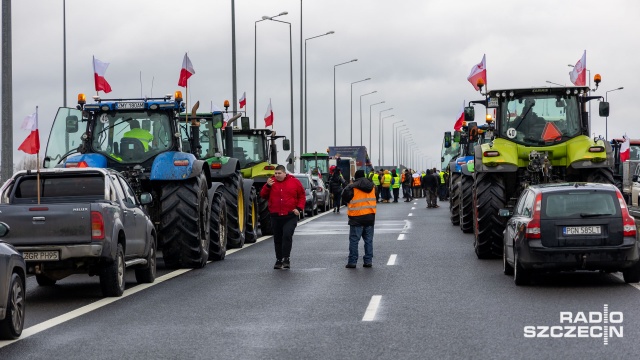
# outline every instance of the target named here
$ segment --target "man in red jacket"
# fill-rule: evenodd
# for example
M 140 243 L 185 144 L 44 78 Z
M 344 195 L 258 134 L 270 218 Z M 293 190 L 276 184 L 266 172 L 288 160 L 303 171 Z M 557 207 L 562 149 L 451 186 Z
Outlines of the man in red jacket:
M 273 231 L 275 250 L 277 260 L 274 266 L 274 269 L 290 268 L 290 255 L 293 236 L 299 215 L 304 209 L 306 201 L 305 191 L 300 181 L 292 175 L 286 173 L 284 165 L 278 165 L 275 170 L 275 176 L 267 180 L 267 184 L 261 188 L 260 196 L 268 201 L 268 206 L 271 217 L 271 222 Z

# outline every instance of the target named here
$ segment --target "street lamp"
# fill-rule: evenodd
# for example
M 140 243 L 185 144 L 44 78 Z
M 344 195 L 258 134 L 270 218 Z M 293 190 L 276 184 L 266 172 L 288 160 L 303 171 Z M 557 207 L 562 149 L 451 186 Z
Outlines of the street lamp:
M 307 146 L 308 144 L 307 139 L 308 129 L 307 106 L 307 62 L 306 64 L 307 58 L 307 41 L 313 39 L 324 36 L 334 34 L 334 31 L 330 31 L 326 33 L 305 39 L 304 58 L 304 152 L 307 152 Z
M 363 139 L 362 118 L 362 97 L 368 95 L 373 94 L 378 92 L 376 91 L 375 91 L 361 95 L 360 96 L 360 145 L 361 147 L 363 143 Z M 353 145 L 352 143 L 351 146 Z
M 566 85 L 564 85 L 557 83 L 546 80 L 545 82 L 551 84 L 564 87 Z
M 334 106 L 334 146 L 336 146 L 337 142 L 337 135 L 336 130 L 337 126 L 336 115 L 336 67 L 357 61 L 357 59 L 352 59 L 352 60 L 334 65 L 334 85 L 333 83 Z
M 589 100 L 589 113 L 588 117 L 589 123 L 589 128 L 590 130 L 592 125 L 591 118 L 591 103 Z M 586 69 L 589 83 L 588 82 L 589 90 L 591 90 L 591 79 L 590 70 L 588 69 Z M 569 67 L 573 68 L 574 66 L 575 65 L 568 64 Z
M 382 102 L 375 103 L 370 105 L 370 112 L 369 131 L 369 146 L 368 150 L 372 153 L 370 153 L 371 159 L 373 155 L 372 150 L 372 121 L 371 117 L 372 109 L 373 106 L 385 103 L 385 101 L 380 101 Z
M 624 87 L 620 87 L 618 88 L 606 91 L 605 94 L 605 102 L 608 102 L 608 92 L 611 92 L 624 89 Z M 605 120 L 605 139 L 609 140 L 608 139 L 608 115 Z
M 403 122 L 405 120 L 401 120 L 394 122 L 392 125 L 392 165 L 395 165 L 395 135 L 396 127 L 395 129 L 396 124 Z M 399 127 L 406 126 L 407 125 L 403 125 Z
M 393 117 L 396 115 L 391 115 L 384 117 L 382 117 L 381 122 L 380 129 L 381 147 L 381 155 L 382 161 L 384 164 L 384 137 L 382 132 L 383 128 L 383 121 L 387 118 Z
M 294 129 L 294 110 L 293 95 L 293 91 L 292 52 L 292 40 L 291 23 L 279 20 L 275 20 L 274 17 L 270 17 L 264 16 L 262 20 L 268 20 L 281 23 L 288 24 L 289 28 L 290 42 L 290 100 L 291 122 L 291 139 L 290 143 L 291 149 L 290 159 L 291 159 L 294 165 L 293 166 L 295 169 L 295 149 L 294 140 L 295 136 Z
M 254 128 L 257 128 L 257 23 L 259 22 L 288 14 L 289 13 L 285 11 L 277 15 L 269 17 L 270 16 L 263 16 L 261 20 L 255 21 L 254 28 L 254 100 L 253 98 L 254 104 Z
M 398 130 L 402 128 L 408 126 L 405 124 L 399 126 L 393 130 L 393 142 L 392 157 L 392 161 L 395 165 L 396 164 L 396 160 L 398 160 L 397 162 L 399 166 L 399 159 L 396 159 L 396 146 L 399 144 L 396 142 L 397 130 Z M 394 123 L 394 127 L 395 125 L 397 123 Z
M 351 105 L 350 110 L 350 146 L 353 146 L 353 123 L 352 114 L 353 108 L 352 110 L 353 105 L 352 103 L 353 89 L 353 85 L 357 83 L 367 81 L 371 79 L 372 78 L 367 78 L 362 80 L 356 81 L 351 83 L 351 88 L 350 101 Z M 361 95 L 360 102 L 360 112 L 361 114 L 362 109 L 361 108 L 361 99 L 363 95 Z M 361 127 L 362 129 L 362 118 L 360 114 L 360 118 Z M 374 93 L 378 91 L 376 91 L 364 95 L 366 95 Z M 361 142 L 362 144 L 362 139 Z
M 399 164 L 403 164 L 407 167 L 408 167 L 404 157 L 405 153 L 404 149 L 405 147 L 405 141 L 404 136 L 410 134 L 409 128 L 398 131 L 398 150 L 399 154 L 398 155 Z
M 381 155 L 382 151 L 381 146 L 381 123 L 382 119 L 381 115 L 382 113 L 393 109 L 394 108 L 389 108 L 387 109 L 381 110 L 379 113 L 378 133 L 379 142 L 378 143 L 378 165 L 380 166 Z

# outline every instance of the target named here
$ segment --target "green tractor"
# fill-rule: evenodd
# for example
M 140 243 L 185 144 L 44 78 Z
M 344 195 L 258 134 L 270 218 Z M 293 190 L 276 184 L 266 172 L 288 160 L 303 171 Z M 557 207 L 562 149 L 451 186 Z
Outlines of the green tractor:
M 255 205 L 257 201 L 257 195 L 252 186 L 252 180 L 243 179 L 240 168 L 240 160 L 234 156 L 232 142 L 229 138 L 233 136 L 232 125 L 241 115 L 232 117 L 227 124 L 228 127 L 224 128 L 224 114 L 220 111 L 211 112 L 193 113 L 187 117 L 187 114 L 180 114 L 180 120 L 190 122 L 191 126 L 181 127 L 181 136 L 185 148 L 207 163 L 211 176 L 212 181 L 223 183 L 222 191 L 226 204 L 227 243 L 222 245 L 231 248 L 241 248 L 246 243 L 252 243 L 257 240 L 255 222 L 252 216 L 255 212 Z M 193 109 L 197 110 L 197 104 Z
M 303 153 L 300 157 L 302 166 L 301 171 L 303 173 L 309 173 L 309 172 L 313 175 L 317 176 L 321 175 L 323 181 L 326 185 L 328 183 L 329 171 L 329 155 L 326 153 L 318 153 L 317 151 L 312 153 Z
M 275 168 L 278 164 L 277 159 L 277 150 L 276 140 L 280 138 L 286 138 L 283 136 L 277 136 L 275 131 L 268 129 L 250 129 L 249 118 L 243 117 L 241 123 L 241 128 L 233 128 L 233 134 L 232 147 L 234 156 L 238 159 L 238 164 L 244 179 L 250 179 L 252 183 L 252 194 L 258 194 L 252 202 L 249 214 L 250 223 L 249 227 L 255 230 L 259 221 L 261 232 L 263 236 L 273 234 L 270 215 L 267 200 L 263 199 L 259 196 L 260 191 L 270 177 L 274 176 Z M 289 139 L 283 139 L 283 150 L 290 151 Z
M 611 146 L 604 138 L 589 138 L 590 131 L 587 108 L 588 101 L 597 99 L 602 100 L 601 96 L 589 96 L 589 87 L 558 87 L 554 88 L 538 88 L 495 90 L 488 92 L 486 100 L 473 101 L 465 109 L 465 120 L 471 121 L 475 118 L 473 104 L 482 104 L 487 108 L 496 110 L 495 132 L 490 141 L 474 146 L 474 182 L 473 191 L 475 247 L 476 256 L 481 259 L 503 255 L 503 233 L 507 219 L 498 215 L 501 208 L 514 208 L 516 201 L 523 190 L 530 185 L 568 181 L 606 183 L 613 184 L 613 156 Z M 609 103 L 601 101 L 598 106 L 600 117 L 608 116 Z

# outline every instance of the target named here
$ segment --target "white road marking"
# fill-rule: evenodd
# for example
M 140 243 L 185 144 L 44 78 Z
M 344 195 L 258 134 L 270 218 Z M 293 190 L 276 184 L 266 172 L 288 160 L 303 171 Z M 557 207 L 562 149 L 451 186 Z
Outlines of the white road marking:
M 392 254 L 389 259 L 387 265 L 395 265 L 396 260 L 397 256 L 397 254 Z
M 415 207 L 411 207 L 411 210 L 415 210 L 417 208 Z
M 397 240 L 405 240 L 405 234 L 399 234 Z
M 413 214 L 411 213 L 409 213 L 408 216 L 413 216 Z
M 404 220 L 405 222 L 405 224 L 401 232 L 402 234 L 407 233 L 408 230 L 410 226 L 410 224 L 409 220 Z
M 381 300 L 382 295 L 374 295 L 371 299 L 368 306 L 362 319 L 362 321 L 373 321 L 375 317 L 378 308 Z
M 622 273 L 618 272 L 617 273 L 613 273 L 612 275 L 618 278 L 623 281 L 624 281 L 624 279 Z M 628 283 L 628 285 L 629 285 L 639 290 L 640 290 L 640 283 Z
M 417 205 L 417 202 L 415 202 L 412 204 Z

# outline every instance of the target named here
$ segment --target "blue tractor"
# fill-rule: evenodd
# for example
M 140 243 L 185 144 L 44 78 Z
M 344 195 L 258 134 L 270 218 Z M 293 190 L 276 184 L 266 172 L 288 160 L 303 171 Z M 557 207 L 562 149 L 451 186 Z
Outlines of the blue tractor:
M 150 192 L 154 200 L 147 208 L 158 235 L 157 244 L 162 250 L 165 266 L 172 268 L 182 267 L 197 268 L 205 266 L 208 260 L 220 260 L 225 257 L 226 247 L 226 204 L 223 197 L 222 183 L 212 181 L 209 164 L 196 155 L 198 144 L 189 144 L 182 140 L 180 128 L 193 127 L 200 124 L 180 122 L 180 113 L 186 111 L 181 92 L 177 90 L 173 97 L 169 95 L 159 98 L 115 99 L 102 99 L 96 96 L 94 104 L 86 104 L 85 94 L 79 94 L 77 108 L 59 108 L 48 142 L 44 167 L 88 167 L 111 168 L 119 171 L 131 186 L 125 198 L 134 203 L 141 192 Z

